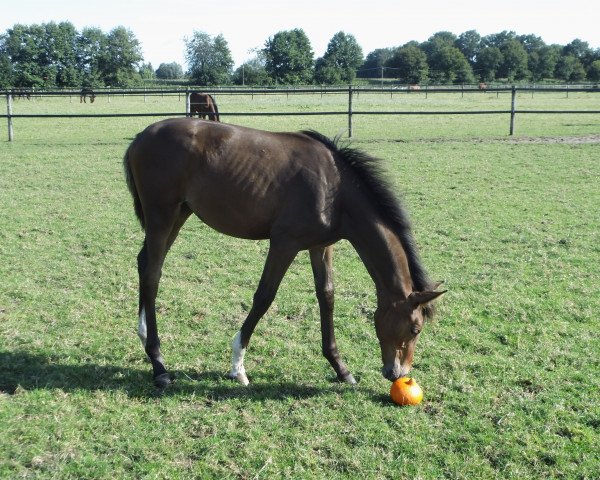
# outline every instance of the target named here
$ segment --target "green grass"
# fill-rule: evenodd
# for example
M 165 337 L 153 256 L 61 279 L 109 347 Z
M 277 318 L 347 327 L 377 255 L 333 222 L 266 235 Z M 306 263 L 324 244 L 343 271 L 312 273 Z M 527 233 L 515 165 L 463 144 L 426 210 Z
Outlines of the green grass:
M 193 218 L 186 224 L 166 261 L 159 296 L 159 325 L 166 362 L 179 379 L 163 396 L 155 394 L 149 367 L 136 335 L 137 282 L 135 260 L 142 238 L 122 176 L 121 159 L 129 140 L 152 119 L 15 119 L 15 142 L 0 144 L 0 478 L 533 478 L 597 479 L 600 430 L 599 330 L 600 290 L 598 279 L 600 144 L 524 141 L 523 137 L 571 137 L 598 134 L 598 116 L 517 116 L 517 142 L 507 141 L 507 117 L 356 117 L 355 145 L 383 158 L 410 212 L 423 259 L 433 278 L 445 280 L 449 291 L 439 303 L 439 317 L 425 328 L 416 352 L 413 374 L 424 389 L 425 399 L 418 407 L 399 408 L 388 399 L 389 383 L 380 376 L 379 348 L 372 323 L 375 301 L 373 284 L 351 246 L 343 241 L 335 248 L 336 328 L 341 354 L 360 383 L 354 388 L 334 382 L 334 374 L 320 354 L 318 312 L 307 255 L 301 253 L 286 276 L 273 306 L 258 325 L 245 361 L 252 384 L 247 389 L 227 380 L 231 340 L 246 315 L 268 245 L 221 236 Z M 15 102 L 15 112 L 174 111 L 178 99 L 112 99 L 110 104 L 99 99 L 92 107 L 60 99 Z M 408 95 L 389 98 L 361 95 L 354 106 L 382 103 L 377 108 L 406 109 L 400 102 L 411 102 L 411 108 L 489 109 L 480 100 L 506 109 L 507 97 L 478 94 L 469 97 Z M 249 98 L 219 97 L 221 111 L 344 108 L 343 97 L 304 96 Z M 343 117 L 223 117 L 228 121 L 277 130 L 314 128 L 332 136 L 347 126 Z M 598 96 L 557 95 L 518 99 L 523 109 L 530 100 L 551 108 L 597 108 Z

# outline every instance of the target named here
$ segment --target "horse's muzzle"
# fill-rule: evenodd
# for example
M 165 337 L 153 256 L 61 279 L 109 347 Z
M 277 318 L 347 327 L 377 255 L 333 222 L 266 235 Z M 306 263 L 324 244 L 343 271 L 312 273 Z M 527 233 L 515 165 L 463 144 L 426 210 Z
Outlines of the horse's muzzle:
M 398 365 L 394 365 L 392 368 L 383 366 L 382 371 L 382 375 L 389 381 L 393 382 L 399 378 L 403 377 L 407 375 L 410 369 L 408 368 L 402 367 Z

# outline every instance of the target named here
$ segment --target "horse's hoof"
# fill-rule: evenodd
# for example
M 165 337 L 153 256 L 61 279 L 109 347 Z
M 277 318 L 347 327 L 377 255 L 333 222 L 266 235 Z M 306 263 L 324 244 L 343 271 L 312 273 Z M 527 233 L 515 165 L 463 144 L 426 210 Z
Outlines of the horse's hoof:
M 164 373 L 154 378 L 154 383 L 156 387 L 160 389 L 164 389 L 170 385 L 173 381 L 171 377 L 168 373 Z
M 357 383 L 352 374 L 348 373 L 348 374 L 338 379 L 344 383 L 351 385 L 356 385 Z
M 238 374 L 229 373 L 229 378 L 236 381 L 242 385 L 245 386 L 249 385 L 249 381 L 245 373 L 236 373 Z

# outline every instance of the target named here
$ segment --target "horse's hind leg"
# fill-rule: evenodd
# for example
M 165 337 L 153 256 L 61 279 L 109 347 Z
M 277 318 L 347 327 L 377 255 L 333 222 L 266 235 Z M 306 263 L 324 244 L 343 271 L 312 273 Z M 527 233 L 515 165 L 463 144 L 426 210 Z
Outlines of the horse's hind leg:
M 142 248 L 138 256 L 138 268 L 140 284 L 139 301 L 139 315 L 138 334 L 144 346 L 146 352 L 152 364 L 154 382 L 157 387 L 164 388 L 171 382 L 171 378 L 166 369 L 160 350 L 160 342 L 157 328 L 155 303 L 164 260 L 181 227 L 185 222 L 191 213 L 187 206 L 183 205 L 168 213 L 163 213 L 155 218 L 147 216 L 146 237 Z
M 333 246 L 323 248 L 310 249 L 310 258 L 314 277 L 316 294 L 320 309 L 322 341 L 322 353 L 329 362 L 335 371 L 339 380 L 351 384 L 355 384 L 356 382 L 352 375 L 340 358 L 335 338 L 333 318 L 334 300 L 334 292 L 332 262 Z

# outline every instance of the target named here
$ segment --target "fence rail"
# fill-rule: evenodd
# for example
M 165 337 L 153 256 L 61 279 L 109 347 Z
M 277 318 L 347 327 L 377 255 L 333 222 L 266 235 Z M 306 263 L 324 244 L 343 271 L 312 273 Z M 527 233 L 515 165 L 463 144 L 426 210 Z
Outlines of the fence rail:
M 154 96 L 177 95 L 186 97 L 186 111 L 172 112 L 88 114 L 13 114 L 13 97 L 27 95 L 37 97 L 45 97 L 80 96 L 81 90 L 41 90 L 37 91 L 11 90 L 0 91 L 0 95 L 6 96 L 7 114 L 0 117 L 8 120 L 8 140 L 12 141 L 14 137 L 13 119 L 24 118 L 109 118 L 134 117 L 164 117 L 189 116 L 189 97 L 192 92 L 201 90 L 208 93 L 223 95 L 248 95 L 341 94 L 349 96 L 347 110 L 306 112 L 220 112 L 220 116 L 320 116 L 343 115 L 348 117 L 348 136 L 352 137 L 353 117 L 359 115 L 510 115 L 509 135 L 513 135 L 516 114 L 600 114 L 600 110 L 522 110 L 516 108 L 516 95 L 520 92 L 543 93 L 600 93 L 600 88 L 595 87 L 542 87 L 538 86 L 528 87 L 504 87 L 488 86 L 483 89 L 476 85 L 468 85 L 459 87 L 400 87 L 396 86 L 370 87 L 351 86 L 343 88 L 338 87 L 292 88 L 257 88 L 250 89 L 234 88 L 138 89 L 98 89 L 93 91 L 96 96 L 114 96 Z M 456 110 L 416 111 L 387 111 L 353 110 L 353 97 L 365 93 L 371 93 L 397 95 L 406 94 L 423 94 L 452 93 L 471 94 L 480 92 L 491 93 L 511 93 L 510 109 L 481 110 L 473 111 Z

